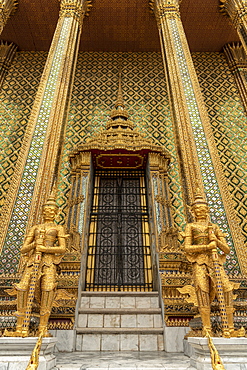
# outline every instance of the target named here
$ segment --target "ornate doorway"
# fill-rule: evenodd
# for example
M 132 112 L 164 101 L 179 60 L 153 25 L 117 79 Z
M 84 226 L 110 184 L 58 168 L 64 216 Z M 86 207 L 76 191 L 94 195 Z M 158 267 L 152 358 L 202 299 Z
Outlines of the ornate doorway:
M 113 291 L 124 290 L 129 291 L 133 290 L 148 291 L 153 289 L 148 215 L 146 193 L 145 174 L 143 170 L 134 171 L 126 170 L 108 170 L 104 171 L 96 169 L 94 177 L 94 186 L 93 197 L 90 216 L 89 237 L 86 279 L 86 290 L 109 290 Z

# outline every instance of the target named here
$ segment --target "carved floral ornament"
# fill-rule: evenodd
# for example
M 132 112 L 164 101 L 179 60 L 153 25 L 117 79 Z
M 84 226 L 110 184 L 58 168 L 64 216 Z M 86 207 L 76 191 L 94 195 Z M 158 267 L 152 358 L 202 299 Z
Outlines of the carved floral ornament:
M 18 5 L 18 1 L 16 0 L 0 0 L 0 35 L 2 31 L 7 22 L 7 21 L 11 15 L 13 15 L 17 9 Z
M 239 43 L 226 44 L 223 49 L 228 61 L 231 71 L 235 71 L 236 68 L 245 69 L 247 69 L 247 56 L 244 49 L 242 45 L 238 42 Z
M 182 0 L 149 0 L 149 5 L 151 12 L 153 12 L 156 16 L 161 17 L 167 15 L 174 15 L 178 16 L 180 15 L 179 10 L 179 6 Z
M 73 16 L 81 19 L 84 15 L 88 16 L 92 6 L 92 0 L 60 0 L 60 17 L 65 16 L 69 17 Z
M 1 12 L 4 11 L 4 13 L 8 14 L 8 16 L 11 15 L 13 15 L 16 10 L 18 6 L 18 0 L 0 0 L 0 10 Z
M 133 165 L 129 159 L 133 156 L 132 160 L 136 164 L 136 168 L 140 167 L 144 164 L 141 160 L 143 155 L 149 152 L 157 155 L 151 155 L 150 160 L 152 161 L 151 166 L 155 165 L 158 167 L 165 167 L 166 169 L 171 157 L 166 150 L 155 144 L 149 139 L 145 138 L 144 135 L 129 126 L 123 127 L 123 123 L 121 119 L 114 121 L 114 126 L 106 129 L 85 143 L 80 145 L 71 153 L 70 158 L 72 164 L 72 168 L 81 167 L 83 161 L 84 161 L 86 153 L 91 152 L 93 156 L 96 155 L 96 163 L 97 167 L 105 168 L 103 166 L 102 160 L 107 161 L 107 156 L 109 156 L 109 161 L 112 165 L 112 168 L 116 168 L 114 159 L 114 155 L 119 162 L 119 169 L 129 165 L 128 164 L 128 159 L 130 163 L 130 167 L 128 167 L 133 169 Z M 106 126 L 109 127 L 109 121 Z
M 241 23 L 241 19 L 247 12 L 247 4 L 246 0 L 220 0 L 220 11 L 225 14 L 231 17 L 232 20 L 234 25 L 237 26 L 240 21 Z

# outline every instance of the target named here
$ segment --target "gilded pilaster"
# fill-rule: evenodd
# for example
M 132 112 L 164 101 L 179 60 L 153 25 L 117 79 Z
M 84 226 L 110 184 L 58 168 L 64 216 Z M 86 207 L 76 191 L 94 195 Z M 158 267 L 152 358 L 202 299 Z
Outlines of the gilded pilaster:
M 12 43 L 8 44 L 10 43 L 2 41 L 0 43 L 0 90 L 3 83 L 5 77 L 8 71 L 14 57 L 18 46 Z
M 220 0 L 221 5 L 220 6 L 221 11 L 226 14 L 230 17 L 234 27 L 235 27 L 237 31 L 243 46 L 247 54 L 247 4 L 245 0 Z
M 88 229 L 84 227 L 88 219 L 88 213 L 90 197 L 89 198 L 90 191 L 89 187 L 91 170 L 91 152 L 81 152 L 77 155 L 72 155 L 70 158 L 71 164 L 71 168 L 72 184 L 70 196 L 68 217 L 67 224 L 68 232 L 73 236 L 73 232 L 78 232 L 81 240 L 85 240 L 85 236 Z M 74 246 L 74 249 L 81 250 L 85 244 L 84 242 L 80 245 Z
M 226 44 L 223 49 L 231 71 L 232 72 L 236 82 L 244 107 L 247 113 L 247 56 L 243 47 L 240 43 L 233 43 L 231 44 Z
M 196 184 L 203 189 L 210 207 L 212 222 L 224 223 L 224 232 L 228 233 L 228 241 L 237 251 L 238 257 L 242 272 L 246 271 L 247 265 L 244 256 L 243 241 L 240 228 L 232 205 L 215 143 L 197 77 L 180 17 L 179 8 L 180 0 L 152 0 L 150 5 L 154 12 L 156 17 L 160 36 L 161 47 L 165 70 L 176 136 L 178 153 L 180 154 L 180 160 L 181 176 L 184 181 L 184 196 L 187 204 L 191 204 L 195 194 Z
M 156 18 L 159 30 L 160 36 L 163 59 L 165 66 L 171 102 L 170 102 L 173 109 L 174 118 L 176 125 L 177 137 L 181 151 L 181 160 L 180 167 L 186 182 L 185 187 L 185 198 L 188 203 L 191 203 L 191 199 L 193 199 L 193 193 L 195 182 L 198 182 L 202 184 L 201 174 L 199 168 L 195 145 L 191 139 L 193 136 L 183 83 L 180 72 L 180 66 L 177 57 L 177 52 L 175 48 L 175 44 L 173 27 L 180 26 L 181 22 L 180 20 L 179 5 L 180 1 L 176 0 L 171 1 L 163 0 L 153 0 L 152 5 Z M 165 51 L 169 49 L 169 53 Z
M 9 18 L 16 10 L 18 5 L 18 1 L 16 0 L 0 0 L 0 34 L 2 33 L 3 29 L 7 22 Z
M 61 0 L 59 18 L 38 90 L 16 165 L 12 183 L 7 195 L 8 204 L 4 204 L 0 221 L 1 229 L 0 234 L 1 245 L 10 245 L 14 230 L 18 229 L 21 221 L 24 230 L 19 235 L 20 243 L 28 222 L 29 226 L 40 221 L 41 207 L 56 178 L 59 167 L 59 156 L 62 144 L 73 82 L 74 74 L 78 51 L 83 18 L 89 10 L 90 2 L 85 0 Z

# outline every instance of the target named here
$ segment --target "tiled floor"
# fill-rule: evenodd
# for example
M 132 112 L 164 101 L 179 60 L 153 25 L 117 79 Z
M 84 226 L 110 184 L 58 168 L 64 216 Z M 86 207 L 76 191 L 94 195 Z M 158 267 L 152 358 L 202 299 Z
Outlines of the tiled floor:
M 189 358 L 181 353 L 150 352 L 74 352 L 72 353 L 61 353 L 57 354 L 57 362 L 56 369 L 61 370 L 84 370 L 88 369 L 93 370 L 101 369 L 106 370 L 106 369 L 115 370 L 113 369 L 122 370 L 142 370 L 140 369 L 149 370 L 161 369 L 164 370 L 172 370 L 176 369 L 183 370 L 195 370 L 194 368 L 190 367 Z

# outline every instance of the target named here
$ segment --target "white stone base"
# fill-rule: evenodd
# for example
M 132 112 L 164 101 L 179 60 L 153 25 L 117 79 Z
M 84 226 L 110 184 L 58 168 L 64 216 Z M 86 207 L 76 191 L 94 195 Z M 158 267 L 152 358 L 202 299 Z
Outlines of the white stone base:
M 219 353 L 223 363 L 226 370 L 247 370 L 247 338 L 213 338 L 213 341 Z M 207 338 L 198 337 L 188 338 L 188 343 L 192 346 L 194 350 L 194 354 L 192 354 L 190 361 L 191 366 L 195 367 L 198 370 L 212 370 L 210 351 L 209 351 Z
M 184 343 L 183 345 L 184 336 L 188 333 L 189 329 L 188 327 L 165 327 L 164 330 L 164 335 L 165 351 L 168 352 L 184 352 Z
M 0 370 L 25 370 L 30 359 L 30 357 L 37 341 L 38 337 L 29 337 L 25 338 L 15 337 L 0 337 Z M 56 358 L 53 354 L 55 345 L 58 339 L 55 338 L 43 338 L 42 343 L 39 359 L 39 365 L 38 370 L 49 370 L 53 368 L 56 364 Z
M 76 333 L 75 330 L 49 330 L 52 336 L 57 338 L 57 341 L 55 349 L 55 353 L 58 352 L 72 352 L 75 348 L 75 337 Z

